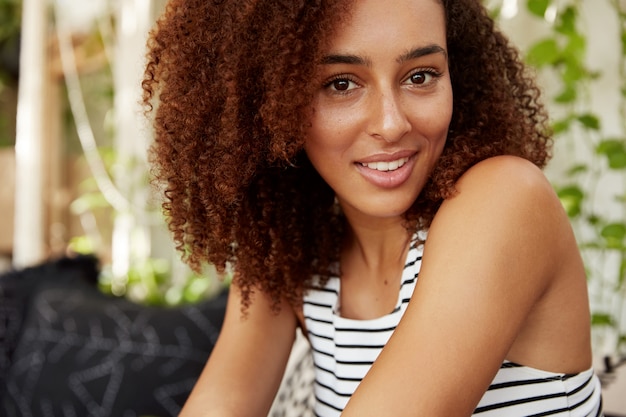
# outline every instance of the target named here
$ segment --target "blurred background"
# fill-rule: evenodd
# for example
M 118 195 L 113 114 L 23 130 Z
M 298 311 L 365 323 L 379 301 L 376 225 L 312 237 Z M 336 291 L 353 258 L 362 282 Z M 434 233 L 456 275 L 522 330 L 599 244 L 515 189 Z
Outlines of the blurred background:
M 94 254 L 100 262 L 99 290 L 141 304 L 171 306 L 194 303 L 212 297 L 223 285 L 210 268 L 198 276 L 181 263 L 170 240 L 157 196 L 151 188 L 147 153 L 152 133 L 139 102 L 146 36 L 165 4 L 165 0 L 0 0 L 0 219 L 0 271 L 29 267 L 67 254 Z M 614 366 L 624 361 L 626 350 L 626 0 L 484 0 L 492 14 L 537 74 L 551 117 L 556 140 L 555 157 L 546 171 L 573 224 L 588 271 L 595 355 L 599 364 Z
M 173 250 L 158 203 L 149 184 L 149 170 L 146 151 L 150 142 L 150 128 L 139 102 L 145 43 L 150 28 L 166 2 L 162 0 L 33 0 L 0 0 L 0 176 L 3 180 L 0 196 L 0 254 L 4 266 L 24 267 L 69 253 L 95 253 L 103 266 L 100 284 L 103 291 L 144 303 L 173 305 L 196 301 L 214 293 L 216 281 L 209 269 L 202 277 L 192 274 Z

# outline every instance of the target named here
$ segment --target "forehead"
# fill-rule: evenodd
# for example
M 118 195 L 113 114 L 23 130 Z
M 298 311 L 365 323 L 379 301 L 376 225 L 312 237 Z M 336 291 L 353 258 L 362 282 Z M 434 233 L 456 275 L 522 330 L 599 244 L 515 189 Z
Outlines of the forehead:
M 330 49 L 336 51 L 359 48 L 392 46 L 397 47 L 404 45 L 408 48 L 412 48 L 417 44 L 438 44 L 445 48 L 446 43 L 445 12 L 442 3 L 438 0 L 357 0 L 353 2 L 350 17 L 342 22 L 330 40 Z

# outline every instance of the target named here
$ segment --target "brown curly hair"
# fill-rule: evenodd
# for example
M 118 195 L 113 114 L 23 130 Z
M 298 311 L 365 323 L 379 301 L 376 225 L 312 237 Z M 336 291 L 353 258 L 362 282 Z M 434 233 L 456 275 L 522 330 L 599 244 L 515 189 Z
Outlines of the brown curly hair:
M 255 289 L 268 295 L 276 307 L 283 299 L 297 307 L 313 274 L 323 279 L 335 274 L 345 222 L 334 204 L 334 193 L 313 168 L 303 150 L 312 96 L 319 87 L 316 65 L 334 30 L 349 17 L 351 2 L 338 0 L 171 0 L 149 37 L 148 62 L 143 83 L 145 105 L 154 112 L 155 140 L 152 150 L 155 179 L 164 186 L 165 201 L 163 205 L 175 242 L 189 264 L 197 270 L 207 261 L 223 271 L 229 266 L 234 266 L 234 280 L 242 290 L 245 309 Z M 454 96 L 453 114 L 446 146 L 429 181 L 405 217 L 409 228 L 428 227 L 443 200 L 453 195 L 455 182 L 467 169 L 483 159 L 501 154 L 518 155 L 543 168 L 548 159 L 551 141 L 545 112 L 539 100 L 539 91 L 516 51 L 496 28 L 479 0 L 441 0 L 446 12 L 449 66 Z

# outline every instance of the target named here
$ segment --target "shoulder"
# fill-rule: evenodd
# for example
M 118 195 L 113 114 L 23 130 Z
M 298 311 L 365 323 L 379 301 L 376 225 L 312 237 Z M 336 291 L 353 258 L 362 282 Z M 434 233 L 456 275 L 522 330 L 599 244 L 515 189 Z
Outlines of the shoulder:
M 486 211 L 496 211 L 503 215 L 517 215 L 509 218 L 527 216 L 539 211 L 547 210 L 561 215 L 562 207 L 552 186 L 541 169 L 529 161 L 515 156 L 499 156 L 484 160 L 473 166 L 461 176 L 455 185 L 457 193 L 443 202 L 442 207 L 443 212 L 450 210 L 461 214 L 467 210 L 476 210 L 480 208 Z
M 503 155 L 484 160 L 476 164 L 463 174 L 456 184 L 457 188 L 460 192 L 481 189 L 488 191 L 497 188 L 502 188 L 509 189 L 513 187 L 522 187 L 522 190 L 541 190 L 546 191 L 552 189 L 542 170 L 528 160 L 514 156 Z
M 540 168 L 528 161 L 514 156 L 498 156 L 482 161 L 471 168 L 457 181 L 455 194 L 443 202 L 433 221 L 429 235 L 433 247 L 446 251 L 451 237 L 474 244 L 466 250 L 474 251 L 484 249 L 481 253 L 489 253 L 493 256 L 500 255 L 504 263 L 512 256 L 542 265 L 546 267 L 570 248 L 574 239 L 568 218 L 552 186 Z

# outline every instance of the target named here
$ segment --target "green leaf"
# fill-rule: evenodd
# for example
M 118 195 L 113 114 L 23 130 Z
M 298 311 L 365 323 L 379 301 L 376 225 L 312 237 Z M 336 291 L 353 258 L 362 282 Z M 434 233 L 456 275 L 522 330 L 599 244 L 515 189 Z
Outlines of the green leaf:
M 577 34 L 576 26 L 578 14 L 576 8 L 572 6 L 568 6 L 564 11 L 559 14 L 559 18 L 555 26 L 555 30 L 559 33 L 569 36 Z
M 625 150 L 620 152 L 616 152 L 609 155 L 608 156 L 608 160 L 609 168 L 616 170 L 621 170 L 626 169 L 626 154 Z
M 533 14 L 539 17 L 543 18 L 550 3 L 550 0 L 528 0 L 527 5 L 528 10 Z
M 195 277 L 189 281 L 187 285 L 184 289 L 183 296 L 184 301 L 188 303 L 196 303 L 198 302 L 207 296 L 207 292 L 210 287 L 211 283 L 210 279 L 206 277 Z
M 561 104 L 565 104 L 574 102 L 577 98 L 578 95 L 575 87 L 571 85 L 567 85 L 565 89 L 554 98 L 554 101 Z
M 527 62 L 531 65 L 540 68 L 545 66 L 554 64 L 560 58 L 560 52 L 558 44 L 554 38 L 550 38 L 539 41 L 530 47 L 526 56 Z
M 607 156 L 609 168 L 617 170 L 626 169 L 626 140 L 617 138 L 619 139 L 607 139 L 600 142 L 596 148 L 596 153 Z
M 586 38 L 579 33 L 573 33 L 568 36 L 568 41 L 566 45 L 563 49 L 563 55 L 569 58 L 573 59 L 581 65 L 584 61 L 587 44 Z
M 596 153 L 603 155 L 608 155 L 615 152 L 623 151 L 625 148 L 625 140 L 618 138 L 607 139 L 603 140 L 597 145 L 596 149 Z
M 557 121 L 553 123 L 552 128 L 553 132 L 555 135 L 566 131 L 570 129 L 571 123 L 571 118 L 566 118 Z
M 578 185 L 571 185 L 557 189 L 557 195 L 561 202 L 569 217 L 576 217 L 581 213 L 582 209 L 582 202 L 584 199 L 585 194 Z
M 577 118 L 580 123 L 581 123 L 587 128 L 594 130 L 599 130 L 600 128 L 600 120 L 595 115 L 589 114 L 583 114 Z
M 591 318 L 591 322 L 592 326 L 614 326 L 615 322 L 615 321 L 612 315 L 604 313 L 594 313 Z
M 583 79 L 587 78 L 587 72 L 583 65 L 581 61 L 576 58 L 571 56 L 565 55 L 563 60 L 560 62 L 563 66 L 563 71 L 561 76 L 564 83 L 569 84 L 567 85 L 575 84 Z
M 587 217 L 587 221 L 592 225 L 598 225 L 602 220 L 599 216 L 595 214 L 592 214 Z
M 79 236 L 75 237 L 72 237 L 69 242 L 68 247 L 72 252 L 80 254 L 93 254 L 97 252 L 97 246 L 95 242 L 90 238 L 86 236 Z
M 601 235 L 606 238 L 613 238 L 623 240 L 626 236 L 626 226 L 622 223 L 613 223 L 606 226 L 602 229 Z
M 578 164 L 571 167 L 567 170 L 567 175 L 569 176 L 573 176 L 577 174 L 587 172 L 589 167 L 585 164 Z
M 602 228 L 601 235 L 606 241 L 607 247 L 615 249 L 619 249 L 623 248 L 623 243 L 626 236 L 626 225 L 619 223 L 611 223 Z

